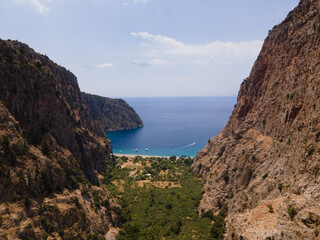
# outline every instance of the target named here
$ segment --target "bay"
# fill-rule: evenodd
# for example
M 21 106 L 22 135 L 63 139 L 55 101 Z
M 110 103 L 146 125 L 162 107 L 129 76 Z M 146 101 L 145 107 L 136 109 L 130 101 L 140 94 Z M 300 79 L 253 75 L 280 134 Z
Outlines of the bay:
M 218 134 L 226 124 L 233 109 L 236 102 L 236 97 L 193 97 L 159 98 L 124 98 L 136 111 L 144 122 L 144 127 L 131 130 L 125 130 L 107 133 L 108 137 L 112 141 L 113 153 L 122 154 L 165 156 L 180 156 L 184 155 L 192 157 L 196 156 L 197 152 L 205 146 L 210 138 Z M 148 151 L 144 150 L 148 147 Z

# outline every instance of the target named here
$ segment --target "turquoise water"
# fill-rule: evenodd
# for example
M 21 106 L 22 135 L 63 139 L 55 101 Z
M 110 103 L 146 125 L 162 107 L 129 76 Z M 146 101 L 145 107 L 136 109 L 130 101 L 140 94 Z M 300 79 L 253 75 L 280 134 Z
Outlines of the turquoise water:
M 236 101 L 236 97 L 186 97 L 182 98 L 127 98 L 125 99 L 136 111 L 144 122 L 144 127 L 138 129 L 109 132 L 107 134 L 112 143 L 113 153 L 144 155 L 169 156 L 175 155 L 178 156 L 186 155 L 192 157 L 196 156 L 197 152 L 202 149 L 210 138 L 218 134 L 226 124 Z M 134 149 L 138 149 L 137 153 Z M 147 152 L 145 148 L 149 149 Z

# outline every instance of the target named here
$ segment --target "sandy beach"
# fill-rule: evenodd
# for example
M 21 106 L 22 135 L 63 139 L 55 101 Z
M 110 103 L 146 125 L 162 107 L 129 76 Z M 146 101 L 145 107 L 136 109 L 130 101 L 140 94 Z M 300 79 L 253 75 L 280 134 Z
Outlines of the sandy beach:
M 138 155 L 132 154 L 119 154 L 117 153 L 112 155 L 120 157 L 125 156 L 129 158 L 133 158 L 138 156 L 143 158 L 156 157 L 164 158 L 168 158 L 171 156 L 164 156 L 148 155 L 142 155 L 136 154 Z

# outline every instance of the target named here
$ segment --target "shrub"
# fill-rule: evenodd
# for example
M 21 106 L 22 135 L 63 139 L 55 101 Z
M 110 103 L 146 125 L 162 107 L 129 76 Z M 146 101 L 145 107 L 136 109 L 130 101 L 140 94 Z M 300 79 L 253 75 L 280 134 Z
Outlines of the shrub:
M 40 61 L 36 61 L 35 64 L 36 68 L 39 70 L 41 70 L 42 64 Z
M 47 221 L 49 220 L 44 216 L 43 215 L 40 219 L 41 224 L 44 229 L 47 233 L 51 233 L 55 231 L 54 225 Z
M 189 166 L 193 163 L 193 159 L 189 158 L 185 158 L 187 159 L 184 159 L 184 165 L 185 163 L 188 167 Z
M 214 239 L 224 239 L 224 233 L 226 232 L 225 227 L 225 223 L 224 218 L 223 218 L 219 215 L 214 218 L 214 223 L 211 230 L 211 235 L 213 238 Z
M 30 223 L 25 227 L 28 229 L 32 229 L 32 227 L 33 227 L 31 223 Z
M 208 218 L 212 220 L 214 219 L 214 215 L 213 215 L 212 211 L 206 211 L 208 212 L 203 212 L 205 213 L 201 214 L 201 218 Z
M 270 204 L 266 206 L 268 207 L 270 213 L 273 213 L 274 212 L 273 208 L 274 207 Z
M 117 216 L 114 222 L 112 223 L 116 226 L 119 226 L 127 221 L 126 216 L 122 210 L 121 208 L 117 207 L 113 207 L 112 212 L 113 210 L 113 213 Z
M 12 151 L 18 156 L 27 154 L 29 149 L 27 144 L 23 142 L 18 142 L 20 143 L 16 143 L 12 145 Z
M 86 212 L 84 210 L 81 210 L 80 214 L 81 212 L 81 216 L 84 220 L 86 217 Z
M 47 239 L 49 236 L 50 235 L 46 232 L 42 232 L 40 238 L 41 239 Z
M 59 236 L 61 237 L 65 236 L 63 235 L 65 234 L 63 229 L 59 229 L 58 232 Z
M 165 206 L 166 209 L 172 209 L 172 204 L 171 203 L 167 203 Z
M 23 202 L 27 210 L 28 209 L 29 209 L 32 203 L 30 199 L 28 197 L 24 199 Z
M 176 222 L 171 226 L 171 228 L 172 232 L 176 235 L 178 235 L 181 231 L 182 222 L 180 220 Z
M 58 212 L 58 210 L 59 210 L 57 205 L 48 205 L 50 204 L 43 203 L 39 209 L 38 212 L 40 214 L 44 212 Z
M 267 178 L 268 176 L 267 172 L 266 174 L 263 175 L 263 179 Z
M 53 192 L 54 188 L 52 178 L 51 172 L 47 171 L 46 172 L 45 170 L 41 172 L 41 181 L 42 185 L 46 191 L 50 194 Z
M 228 209 L 228 205 L 226 204 L 227 203 L 223 204 L 222 208 L 219 212 L 219 216 L 220 216 L 224 218 L 227 216 Z
M 17 155 L 15 146 L 10 146 L 9 136 L 5 135 L 1 137 L 1 146 L 4 152 L 4 160 L 5 158 L 8 162 L 9 160 L 10 165 L 13 166 L 17 163 L 16 155 L 17 157 Z
M 74 201 L 74 202 L 77 208 L 80 209 L 81 207 L 81 205 L 77 196 L 76 198 L 75 196 Z
M 175 156 L 171 156 L 170 159 L 172 161 L 176 161 L 177 157 Z
M 281 183 L 278 184 L 278 190 L 279 188 L 280 192 L 282 192 L 283 186 L 283 184 Z
M 109 209 L 110 205 L 109 201 L 107 200 L 109 199 L 104 199 L 106 200 L 102 201 L 101 205 L 103 206 L 107 209 Z
M 288 213 L 290 217 L 291 220 L 293 220 L 293 219 L 297 213 L 297 211 L 294 207 L 290 206 L 288 208 Z
M 307 151 L 308 156 L 311 156 L 315 151 L 315 149 L 312 145 Z
M 103 240 L 104 238 L 99 236 L 97 233 L 92 234 L 88 235 L 87 239 L 90 240 Z
M 223 178 L 225 181 L 227 185 L 229 181 L 229 176 L 227 172 L 223 174 Z
M 49 146 L 45 140 L 43 140 L 41 144 L 41 151 L 44 155 L 49 156 L 50 156 L 51 150 Z

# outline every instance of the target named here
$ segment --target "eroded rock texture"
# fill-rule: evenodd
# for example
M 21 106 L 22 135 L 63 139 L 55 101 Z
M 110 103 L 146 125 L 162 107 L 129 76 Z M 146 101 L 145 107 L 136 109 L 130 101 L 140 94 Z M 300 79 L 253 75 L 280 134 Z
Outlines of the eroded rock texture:
M 37 53 L 26 45 L 16 41 L 6 41 L 0 40 L 0 191 L 0 239 L 101 239 L 115 226 L 119 223 L 118 217 L 122 212 L 106 189 L 98 185 L 102 180 L 107 181 L 106 171 L 113 166 L 113 162 L 109 155 L 111 151 L 109 141 L 104 134 L 91 118 L 88 110 L 81 97 L 79 88 L 75 76 L 64 68 L 57 65 L 46 57 Z
M 283 22 L 271 30 L 253 67 L 249 77 L 243 81 L 240 88 L 236 105 L 226 126 L 219 135 L 209 140 L 205 148 L 199 152 L 192 167 L 194 171 L 200 175 L 205 183 L 203 196 L 199 208 L 216 211 L 221 203 L 226 201 L 229 205 L 228 230 L 227 234 L 229 239 L 315 239 L 319 238 L 320 212 L 320 180 L 319 176 L 320 162 L 320 15 L 320 5 L 319 0 L 302 0 Z

